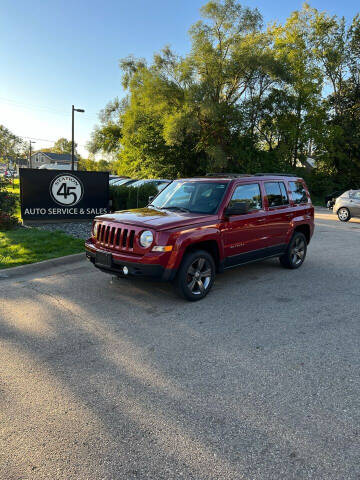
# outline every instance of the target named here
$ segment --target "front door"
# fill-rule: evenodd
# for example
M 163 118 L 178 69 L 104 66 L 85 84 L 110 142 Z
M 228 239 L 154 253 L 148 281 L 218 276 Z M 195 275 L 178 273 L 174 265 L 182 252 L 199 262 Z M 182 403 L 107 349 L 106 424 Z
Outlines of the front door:
M 256 183 L 236 185 L 228 206 L 232 206 L 239 202 L 245 202 L 249 205 L 249 210 L 247 214 L 230 216 L 224 219 L 222 226 L 222 231 L 225 259 L 225 268 L 261 258 L 266 256 L 267 235 L 266 220 L 266 213 L 263 207 L 263 201 L 261 195 L 260 185 Z
M 360 216 L 360 191 L 357 191 L 350 193 L 350 211 L 352 216 Z

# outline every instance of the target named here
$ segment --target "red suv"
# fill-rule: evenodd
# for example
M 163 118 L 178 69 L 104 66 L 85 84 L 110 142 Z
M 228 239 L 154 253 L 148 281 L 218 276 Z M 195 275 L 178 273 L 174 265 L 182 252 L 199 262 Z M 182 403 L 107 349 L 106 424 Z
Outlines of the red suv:
M 86 256 L 100 270 L 121 277 L 149 277 L 153 279 L 173 281 L 179 293 L 188 300 L 198 300 L 206 296 L 213 284 L 216 273 L 235 266 L 272 257 L 279 257 L 282 266 L 292 269 L 300 267 L 305 259 L 307 248 L 314 231 L 314 210 L 305 182 L 299 177 L 280 174 L 264 174 L 248 175 L 221 174 L 204 177 L 175 180 L 156 196 L 146 208 L 117 212 L 96 217 L 93 224 L 92 237 L 86 241 Z

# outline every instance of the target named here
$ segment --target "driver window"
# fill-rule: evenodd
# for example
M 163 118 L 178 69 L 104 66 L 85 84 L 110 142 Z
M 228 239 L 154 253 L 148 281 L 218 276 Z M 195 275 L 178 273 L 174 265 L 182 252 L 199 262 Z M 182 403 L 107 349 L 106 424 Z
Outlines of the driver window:
M 234 206 L 238 203 L 242 202 L 246 202 L 249 206 L 249 210 L 258 210 L 262 208 L 262 202 L 259 184 L 245 184 L 243 185 L 239 185 L 235 190 L 229 204 L 230 207 Z

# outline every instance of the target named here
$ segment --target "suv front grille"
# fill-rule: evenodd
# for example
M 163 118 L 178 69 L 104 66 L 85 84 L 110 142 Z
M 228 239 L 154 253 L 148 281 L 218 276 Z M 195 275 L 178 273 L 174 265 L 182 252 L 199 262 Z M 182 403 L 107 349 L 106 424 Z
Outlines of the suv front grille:
M 105 224 L 100 224 L 97 233 L 96 242 L 101 246 L 117 250 L 121 250 L 126 251 L 133 250 L 134 246 L 135 230 L 130 229 L 126 228 L 117 227 Z

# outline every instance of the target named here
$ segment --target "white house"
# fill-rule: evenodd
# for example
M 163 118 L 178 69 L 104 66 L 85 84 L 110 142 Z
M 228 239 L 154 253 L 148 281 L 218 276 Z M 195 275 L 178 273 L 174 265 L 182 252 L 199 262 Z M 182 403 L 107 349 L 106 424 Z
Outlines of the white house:
M 32 154 L 31 159 L 31 168 L 40 168 L 44 169 L 48 168 L 53 170 L 54 169 L 71 169 L 71 154 L 66 154 L 68 153 L 61 154 L 49 152 L 40 152 L 42 151 Z M 74 169 L 77 170 L 78 168 L 78 160 L 76 156 L 74 158 Z

